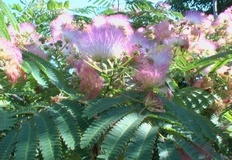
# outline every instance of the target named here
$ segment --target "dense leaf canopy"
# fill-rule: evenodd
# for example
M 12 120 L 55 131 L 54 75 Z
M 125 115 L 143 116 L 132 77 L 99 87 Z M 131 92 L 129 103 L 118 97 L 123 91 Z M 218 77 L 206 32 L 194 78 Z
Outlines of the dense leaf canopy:
M 203 11 L 209 14 L 209 13 L 212 14 L 213 12 L 213 0 L 167 0 L 167 1 L 172 7 L 172 9 L 180 12 L 184 13 L 184 11 L 189 10 L 196 10 Z M 225 9 L 232 5 L 232 0 L 217 0 L 217 4 L 218 12 L 219 13 L 223 12 Z

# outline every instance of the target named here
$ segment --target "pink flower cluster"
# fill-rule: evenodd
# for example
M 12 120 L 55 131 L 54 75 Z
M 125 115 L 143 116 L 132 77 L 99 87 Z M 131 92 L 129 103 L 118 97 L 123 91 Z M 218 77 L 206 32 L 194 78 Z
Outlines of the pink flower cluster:
M 12 83 L 16 83 L 22 72 L 21 69 L 20 64 L 22 61 L 22 54 L 20 50 L 14 45 L 9 41 L 3 38 L 0 38 L 0 60 L 1 64 L 0 65 L 0 69 L 4 71 L 11 82 Z
M 206 57 L 216 54 L 218 52 L 222 52 L 226 50 L 226 44 L 231 44 L 232 42 L 232 11 L 231 7 L 227 8 L 224 12 L 220 13 L 217 19 L 215 20 L 213 15 L 207 15 L 201 12 L 197 11 L 187 11 L 185 14 L 185 19 L 178 22 L 173 23 L 175 31 L 175 33 L 181 37 L 182 37 L 187 41 L 188 47 L 186 48 L 189 53 L 195 57 L 199 58 Z
M 11 42 L 18 47 L 23 50 L 26 50 L 39 56 L 43 58 L 46 58 L 47 56 L 44 51 L 40 48 L 40 44 L 41 44 L 39 40 L 42 37 L 36 31 L 34 24 L 30 23 L 21 23 L 19 26 L 19 31 L 15 30 L 11 25 L 8 27 L 8 30 L 10 34 L 11 38 Z
M 155 48 L 149 52 L 151 54 L 147 56 L 139 66 L 138 70 L 135 75 L 135 79 L 138 83 L 141 88 L 145 90 L 151 90 L 155 87 L 159 87 L 163 85 L 164 85 L 166 77 L 171 61 L 171 50 L 169 49 L 162 48 L 159 50 L 156 48 Z
M 145 35 L 145 31 L 142 28 L 136 31 L 134 31 L 130 24 L 129 20 L 126 16 L 122 15 L 101 16 L 95 17 L 90 25 L 86 25 L 82 28 L 80 28 L 71 23 L 72 17 L 65 15 L 61 15 L 51 23 L 51 33 L 54 41 L 62 41 L 72 48 L 67 55 L 67 60 L 77 69 L 77 73 L 80 78 L 80 88 L 87 98 L 95 98 L 100 92 L 104 86 L 104 79 L 100 76 L 99 69 L 98 71 L 87 63 L 97 62 L 97 63 L 109 60 L 116 59 L 120 61 L 125 61 L 125 59 L 131 58 L 135 63 L 135 75 L 132 76 L 138 86 L 143 90 L 152 90 L 152 88 L 164 85 L 167 72 L 170 64 L 171 54 L 170 45 L 163 44 L 164 38 L 170 37 L 170 33 L 173 33 L 171 26 L 167 21 L 154 29 L 157 35 L 157 41 L 151 40 Z M 64 22 L 62 20 L 64 16 L 68 17 Z M 79 57 L 75 61 L 74 57 Z
M 99 75 L 96 70 L 84 62 L 82 61 L 80 61 L 77 65 L 77 73 L 80 78 L 80 89 L 84 94 L 86 99 L 93 99 L 97 97 L 101 91 L 103 87 L 104 81 L 104 79 L 100 76 Z

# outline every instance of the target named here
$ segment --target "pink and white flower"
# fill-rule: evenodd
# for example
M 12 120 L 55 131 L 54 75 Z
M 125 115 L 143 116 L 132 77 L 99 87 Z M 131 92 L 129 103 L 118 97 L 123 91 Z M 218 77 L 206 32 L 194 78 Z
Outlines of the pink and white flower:
M 120 28 L 116 28 L 116 27 L 111 25 L 109 26 L 103 26 L 99 27 L 91 26 L 88 30 L 83 32 L 79 38 L 77 40 L 77 46 L 82 58 L 90 58 L 97 61 L 103 59 L 112 58 L 114 57 L 119 59 L 122 58 L 123 53 L 126 51 L 126 45 L 128 41 L 128 40 L 125 36 L 124 32 Z
M 97 71 L 86 63 L 82 61 L 79 61 L 78 64 L 76 64 L 77 73 L 80 78 L 80 89 L 82 93 L 84 93 L 86 99 L 93 99 L 97 97 L 100 93 L 102 89 L 104 84 L 104 80 L 97 72 Z
M 200 24 L 204 22 L 206 19 L 207 21 L 207 19 L 206 15 L 202 12 L 198 11 L 186 11 L 185 14 L 185 19 L 191 23 L 194 24 Z
M 0 70 L 1 68 L 6 74 L 9 79 L 12 83 L 16 83 L 22 72 L 21 69 L 20 64 L 22 61 L 22 54 L 20 50 L 14 45 L 9 41 L 3 38 L 0 38 L 0 59 L 4 61 L 4 66 L 0 66 Z
M 69 14 L 65 13 L 60 15 L 56 18 L 56 19 L 52 21 L 50 26 L 51 28 L 51 34 L 54 42 L 58 41 L 59 40 L 63 40 L 62 35 L 62 27 L 68 24 L 71 24 L 73 20 L 73 16 Z

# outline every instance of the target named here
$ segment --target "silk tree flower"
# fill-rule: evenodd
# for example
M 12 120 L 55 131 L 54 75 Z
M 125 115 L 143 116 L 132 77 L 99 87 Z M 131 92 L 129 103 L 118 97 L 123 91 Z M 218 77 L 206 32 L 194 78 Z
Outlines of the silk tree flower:
M 115 15 L 105 16 L 104 15 L 95 17 L 93 20 L 92 26 L 93 25 L 97 27 L 105 26 L 110 25 L 117 27 L 115 28 L 120 28 L 124 30 L 126 35 L 129 36 L 132 34 L 133 34 L 133 30 L 130 24 L 128 17 L 124 15 L 118 14 Z
M 174 33 L 173 29 L 173 25 L 172 25 L 167 21 L 163 21 L 161 22 L 155 26 L 154 31 L 155 36 L 155 40 L 159 41 L 160 42 L 161 42 L 165 39 L 169 37 Z
M 79 38 L 82 33 L 82 31 L 75 27 L 75 26 L 71 24 L 67 24 L 63 26 L 61 30 L 62 34 L 62 40 L 64 40 L 66 42 L 74 44 L 77 43 Z
M 207 19 L 204 13 L 197 11 L 186 11 L 185 14 L 185 19 L 191 23 L 194 24 L 201 24 L 203 21 L 207 20 Z
M 190 44 L 189 51 L 195 54 L 197 54 L 201 56 L 205 56 L 207 57 L 211 55 L 214 55 L 216 52 L 217 47 L 216 43 L 210 40 L 206 39 L 202 37 L 203 38 L 201 38 L 197 41 L 188 43 Z
M 80 89 L 84 94 L 86 99 L 93 99 L 97 97 L 100 93 L 103 87 L 104 83 L 104 79 L 98 74 L 96 70 L 84 62 L 80 60 L 78 64 L 76 64 L 78 76 L 80 77 Z
M 161 2 L 157 2 L 158 6 L 162 9 L 166 10 L 170 10 L 171 9 L 171 5 L 165 2 L 159 1 Z
M 19 31 L 15 30 L 11 24 L 8 28 L 11 38 L 11 42 L 16 45 L 18 46 L 23 45 L 23 46 L 32 44 L 33 43 L 37 44 L 37 46 L 40 42 L 39 43 L 39 38 L 41 37 L 36 31 L 34 24 L 24 22 L 26 23 L 23 23 L 19 24 Z
M 20 63 L 22 62 L 22 54 L 20 50 L 14 45 L 9 41 L 3 38 L 0 38 L 0 60 L 3 61 L 3 66 L 0 66 L 0 70 L 1 68 L 6 74 L 8 78 L 13 84 L 17 82 L 18 78 L 20 77 L 21 71 Z
M 31 23 L 21 23 L 19 26 L 19 31 L 16 30 L 11 26 L 8 27 L 10 35 L 11 35 L 11 42 L 16 45 L 20 48 L 24 50 L 26 49 L 26 50 L 35 54 L 43 58 L 46 58 L 47 56 L 44 51 L 40 48 L 40 43 L 39 39 L 42 37 L 36 32 L 36 30 L 35 26 Z
M 149 91 L 149 90 L 151 91 L 154 87 L 158 87 L 162 86 L 165 82 L 167 70 L 167 68 L 165 65 L 164 67 L 155 65 L 151 63 L 147 63 L 140 66 L 138 70 L 135 74 L 134 79 L 137 84 L 141 89 L 142 90 Z
M 88 30 L 83 32 L 79 38 L 77 40 L 77 44 L 76 44 L 80 53 L 81 58 L 90 58 L 93 60 L 98 61 L 104 59 L 110 58 L 114 58 L 114 57 L 119 59 L 122 58 L 123 53 L 126 51 L 126 45 L 128 41 L 128 40 L 125 36 L 124 32 L 121 29 L 111 25 L 109 26 L 104 26 L 106 25 L 99 27 L 91 26 Z
M 225 10 L 225 11 L 219 14 L 217 20 L 219 23 L 220 24 L 224 24 L 222 23 L 228 22 L 232 20 L 231 12 L 228 11 L 230 10 Z
M 69 14 L 65 13 L 60 15 L 57 18 L 51 22 L 50 26 L 51 30 L 51 34 L 54 42 L 58 41 L 59 40 L 63 40 L 62 35 L 62 27 L 68 24 L 71 24 L 73 20 L 73 16 Z
M 128 44 L 127 45 L 127 50 L 129 54 L 133 59 L 134 57 L 134 61 L 139 61 L 139 59 L 141 59 L 148 53 L 150 49 L 154 47 L 155 43 L 154 41 L 150 40 L 146 37 L 140 32 L 136 31 L 138 32 L 136 32 L 130 36 L 130 39 Z
M 166 39 L 165 39 L 163 43 L 168 46 L 183 46 L 181 47 L 187 48 L 188 44 L 188 41 L 182 36 L 178 36 L 180 37 L 170 37 Z
M 138 70 L 135 74 L 134 78 L 140 88 L 144 90 L 151 90 L 156 87 L 160 87 L 165 84 L 165 81 L 166 77 L 171 61 L 171 48 L 164 48 L 163 46 L 159 47 L 157 45 L 154 49 L 149 51 L 149 54 L 146 55 L 145 59 L 141 60 L 140 64 L 139 65 Z
M 147 58 L 153 62 L 156 66 L 161 68 L 165 71 L 167 71 L 171 62 L 172 58 L 171 54 L 171 50 L 172 48 L 168 46 L 156 46 L 154 49 L 150 50 L 147 56 Z

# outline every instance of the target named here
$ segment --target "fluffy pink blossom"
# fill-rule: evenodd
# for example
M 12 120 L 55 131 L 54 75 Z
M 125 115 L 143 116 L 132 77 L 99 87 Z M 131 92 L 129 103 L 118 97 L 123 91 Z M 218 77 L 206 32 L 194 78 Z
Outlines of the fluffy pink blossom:
M 171 5 L 165 2 L 159 1 L 161 2 L 157 2 L 159 6 L 163 9 L 170 10 L 171 9 Z
M 31 23 L 25 23 L 27 22 L 19 24 L 19 31 L 15 30 L 11 24 L 8 28 L 11 38 L 11 42 L 16 45 L 28 45 L 34 43 L 38 45 L 39 44 L 39 40 L 40 36 L 36 31 L 35 25 Z
M 137 61 L 136 59 L 142 59 L 145 54 L 147 54 L 150 49 L 154 47 L 155 43 L 154 45 L 155 42 L 150 40 L 141 33 L 139 32 L 135 32 L 134 34 L 130 36 L 130 40 L 127 46 L 128 53 L 129 53 L 131 57 L 132 57 Z M 138 54 L 140 55 L 135 55 L 136 52 L 140 52 Z
M 97 27 L 105 26 L 110 25 L 112 25 L 118 28 L 122 28 L 125 31 L 126 35 L 131 35 L 133 32 L 133 30 L 130 24 L 128 17 L 124 15 L 118 14 L 117 15 L 103 16 L 105 15 L 95 17 L 93 20 L 93 25 Z
M 0 66 L 6 74 L 9 79 L 12 83 L 16 83 L 19 77 L 20 77 L 21 71 L 20 63 L 22 62 L 22 54 L 20 50 L 14 45 L 9 41 L 3 38 L 0 38 L 0 59 L 4 61 L 4 66 Z
M 52 21 L 50 26 L 51 28 L 51 34 L 54 41 L 55 42 L 59 40 L 62 40 L 62 28 L 64 25 L 71 24 L 73 20 L 73 16 L 69 14 L 65 13 L 60 15 L 59 15 L 56 19 Z
M 232 18 L 231 13 L 225 12 L 223 12 L 219 14 L 217 20 L 220 24 L 222 24 L 227 21 L 227 22 L 232 20 Z
M 103 87 L 104 83 L 104 79 L 100 76 L 99 75 L 96 70 L 84 62 L 82 61 L 80 63 L 76 65 L 77 69 L 77 72 L 80 78 L 80 89 L 84 94 L 86 99 L 93 99 L 97 97 L 100 93 Z
M 201 38 L 201 39 L 195 42 L 190 43 L 190 48 L 188 49 L 194 53 L 201 55 L 203 55 L 203 53 L 207 53 L 208 54 L 204 56 L 214 55 L 216 51 L 217 47 L 216 43 L 213 42 L 213 41 L 203 38 Z
M 148 56 L 148 57 L 154 64 L 156 66 L 163 69 L 165 73 L 167 71 L 172 59 L 171 52 L 171 48 L 167 46 L 158 46 L 153 49 L 149 51 Z
M 166 66 L 164 67 L 157 66 L 150 63 L 148 63 L 140 66 L 134 77 L 134 78 L 138 85 L 142 90 L 151 90 L 155 87 L 158 87 L 164 84 L 165 82 L 167 70 Z
M 159 87 L 163 85 L 165 83 L 166 75 L 168 71 L 171 61 L 171 52 L 170 48 L 165 48 L 156 46 L 155 48 L 149 51 L 149 52 L 146 56 L 147 59 L 144 59 L 140 62 L 138 70 L 135 74 L 134 78 L 138 85 L 142 89 L 146 90 L 150 90 L 155 87 Z
M 207 19 L 204 13 L 197 11 L 186 11 L 185 14 L 185 19 L 191 23 L 194 24 L 201 24 L 203 21 L 207 20 Z
M 81 31 L 76 28 L 71 24 L 67 24 L 63 26 L 61 30 L 62 34 L 62 38 L 65 42 L 69 42 L 73 44 L 77 43 L 78 40 L 81 34 Z
M 115 57 L 117 58 L 121 58 L 122 54 L 126 51 L 126 45 L 128 41 L 128 40 L 125 36 L 124 32 L 119 28 L 114 27 L 116 26 L 109 25 L 111 26 L 106 26 L 96 27 L 94 26 L 90 27 L 88 31 L 84 31 L 81 35 L 77 40 L 77 44 L 76 44 L 78 48 L 82 58 L 89 57 L 87 58 L 91 58 L 94 60 L 98 60 Z
M 36 28 L 35 28 L 34 24 L 30 23 L 21 23 L 19 26 L 19 31 L 15 30 L 11 25 L 8 27 L 9 32 L 11 36 L 11 42 L 16 45 L 20 47 L 22 49 L 27 49 L 27 51 L 31 52 L 43 58 L 46 58 L 47 56 L 43 50 L 39 47 L 40 43 L 39 39 L 40 39 L 41 36 L 36 32 Z
M 155 38 L 156 40 L 161 42 L 166 38 L 170 37 L 173 33 L 174 32 L 173 30 L 173 26 L 167 21 L 163 21 L 161 22 L 155 26 L 154 30 L 155 36 Z
M 170 37 L 166 39 L 165 39 L 163 43 L 168 46 L 187 46 L 188 45 L 188 41 L 183 37 L 182 36 L 178 37 Z

